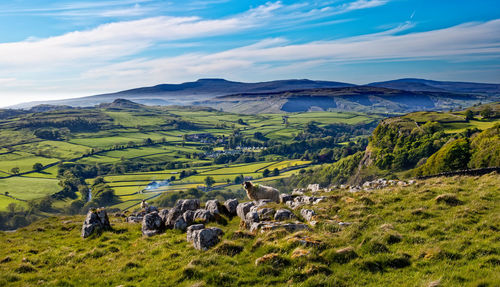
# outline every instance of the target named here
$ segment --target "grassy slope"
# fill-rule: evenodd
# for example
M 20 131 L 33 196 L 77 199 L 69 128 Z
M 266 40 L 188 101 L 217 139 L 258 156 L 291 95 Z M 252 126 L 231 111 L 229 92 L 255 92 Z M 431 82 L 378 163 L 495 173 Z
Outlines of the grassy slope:
M 497 173 L 481 177 L 461 177 L 429 179 L 411 187 L 394 187 L 371 192 L 349 193 L 342 191 L 334 191 L 330 200 L 312 208 L 320 214 L 319 223 L 312 231 L 293 234 L 278 231 L 249 238 L 238 238 L 234 235 L 239 225 L 239 218 L 230 219 L 228 226 L 219 226 L 225 231 L 224 244 L 205 252 L 195 250 L 185 241 L 185 234 L 170 230 L 164 234 L 150 238 L 142 238 L 139 224 L 125 224 L 118 218 L 111 217 L 115 231 L 84 240 L 78 236 L 83 217 L 52 217 L 12 233 L 0 232 L 0 286 L 152 286 L 167 285 L 190 286 L 196 282 L 200 286 L 261 286 L 275 284 L 281 286 L 423 286 L 440 279 L 441 286 L 494 286 L 500 281 L 500 243 L 498 235 L 500 216 L 499 194 L 500 178 Z M 337 255 L 335 250 L 351 245 L 359 257 L 350 261 Z M 457 205 L 438 203 L 434 198 L 447 192 L 461 201 Z M 268 253 L 277 253 L 275 264 L 254 265 L 256 259 Z M 233 257 L 220 254 L 232 248 L 221 248 L 229 244 L 243 246 L 243 251 Z M 321 241 L 318 246 L 304 247 L 295 239 L 299 236 Z M 291 253 L 304 250 L 310 254 L 300 258 L 292 258 Z M 350 226 L 339 228 L 335 221 L 352 222 Z M 402 240 L 397 242 L 398 234 Z

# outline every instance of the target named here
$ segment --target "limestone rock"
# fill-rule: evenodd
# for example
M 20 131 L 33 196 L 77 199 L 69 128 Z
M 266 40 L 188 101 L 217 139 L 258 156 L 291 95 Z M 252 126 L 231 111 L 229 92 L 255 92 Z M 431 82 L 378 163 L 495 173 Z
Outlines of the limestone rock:
M 270 208 L 263 208 L 257 211 L 260 220 L 271 220 L 273 219 L 276 212 L 274 209 Z
M 220 214 L 221 205 L 220 204 L 217 200 L 210 200 L 206 201 L 205 209 L 211 213 L 212 215 L 216 215 Z
M 204 229 L 190 230 L 189 238 L 193 244 L 194 248 L 200 250 L 207 250 L 216 245 L 220 241 L 219 236 L 223 235 L 223 231 L 218 228 L 206 228 Z
M 256 204 L 253 202 L 246 202 L 238 204 L 237 209 L 237 215 L 243 220 L 245 220 L 246 217 L 245 217 L 248 212 L 250 212 L 251 207 L 252 207 Z
M 293 201 L 293 196 L 292 196 L 288 194 L 280 194 L 280 203 L 285 203 L 289 201 Z
M 237 207 L 239 204 L 238 200 L 236 199 L 229 199 L 224 202 L 224 206 L 228 214 L 228 215 L 233 216 L 237 215 Z
M 295 216 L 290 210 L 286 209 L 280 209 L 276 211 L 274 218 L 275 220 L 280 221 L 291 219 L 296 217 Z
M 161 209 L 158 213 L 160 217 L 161 217 L 163 222 L 165 223 L 166 220 L 168 215 L 169 211 L 168 209 Z
M 251 226 L 252 224 L 260 221 L 258 213 L 254 211 L 253 211 L 246 213 L 245 222 L 246 226 Z
M 187 241 L 189 242 L 193 242 L 193 232 L 197 230 L 200 230 L 205 228 L 204 224 L 194 224 L 196 225 L 192 225 L 187 228 L 186 237 L 187 235 Z
M 200 220 L 206 223 L 214 220 L 214 216 L 213 215 L 210 211 L 202 209 L 199 209 L 194 212 L 194 220 Z
M 176 229 L 183 231 L 185 231 L 188 226 L 186 222 L 183 217 L 178 217 L 176 221 L 174 223 L 173 228 Z
M 158 212 L 154 211 L 156 212 L 152 212 L 145 215 L 142 222 L 142 234 L 149 237 L 155 235 L 159 234 L 163 231 L 164 227 L 164 223 Z
M 303 218 L 307 221 L 308 221 L 308 222 L 312 220 L 313 216 L 316 215 L 316 214 L 314 210 L 306 209 L 302 209 L 300 213 Z
M 106 230 L 110 230 L 111 227 L 107 213 L 105 209 L 99 209 L 95 210 L 90 210 L 87 215 L 82 227 L 81 234 L 82 238 L 86 238 L 95 232 L 100 232 Z
M 195 218 L 195 211 L 191 210 L 188 210 L 183 213 L 182 217 L 186 223 L 187 225 L 191 225 L 193 222 Z

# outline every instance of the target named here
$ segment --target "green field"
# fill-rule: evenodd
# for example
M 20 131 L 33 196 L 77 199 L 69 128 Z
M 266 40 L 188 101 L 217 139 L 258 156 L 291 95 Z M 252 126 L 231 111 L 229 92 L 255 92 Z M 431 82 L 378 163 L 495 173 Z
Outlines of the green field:
M 8 192 L 12 196 L 16 198 L 24 200 L 28 200 L 40 198 L 54 193 L 59 191 L 58 180 L 55 179 L 43 178 L 10 177 L 12 178 L 2 179 L 0 181 L 0 191 L 3 193 Z

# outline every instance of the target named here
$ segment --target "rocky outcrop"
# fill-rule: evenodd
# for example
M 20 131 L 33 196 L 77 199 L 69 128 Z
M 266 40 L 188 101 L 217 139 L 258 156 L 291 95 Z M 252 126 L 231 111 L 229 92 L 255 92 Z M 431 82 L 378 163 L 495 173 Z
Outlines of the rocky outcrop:
M 291 233 L 303 230 L 310 230 L 309 226 L 305 224 L 297 222 L 295 223 L 286 223 L 278 222 L 266 221 L 262 221 L 260 222 L 254 223 L 250 226 L 250 230 L 251 232 L 255 232 L 259 230 L 261 230 L 261 232 L 266 232 L 282 228 L 286 230 Z
M 159 234 L 164 231 L 164 223 L 158 212 L 154 211 L 156 212 L 152 212 L 145 215 L 142 222 L 142 233 L 143 235 L 148 237 Z
M 188 228 L 186 237 L 187 241 L 193 243 L 193 248 L 200 250 L 207 250 L 216 245 L 220 241 L 219 237 L 223 235 L 223 231 L 218 228 L 204 228 L 204 224 L 196 224 L 198 225 L 193 225 Z
M 197 199 L 184 199 L 182 200 L 178 200 L 175 206 L 171 209 L 166 217 L 165 222 L 165 226 L 168 228 L 174 228 L 178 229 L 185 230 L 185 229 L 178 228 L 187 225 L 186 219 L 182 218 L 185 212 L 189 210 L 194 211 L 200 209 L 200 201 Z
M 81 237 L 86 238 L 96 232 L 101 232 L 107 230 L 111 230 L 111 226 L 109 220 L 106 210 L 101 208 L 96 210 L 90 210 L 87 214 L 86 218 L 83 224 L 81 232 Z
M 289 201 L 293 201 L 293 196 L 288 194 L 280 194 L 280 203 L 285 203 Z

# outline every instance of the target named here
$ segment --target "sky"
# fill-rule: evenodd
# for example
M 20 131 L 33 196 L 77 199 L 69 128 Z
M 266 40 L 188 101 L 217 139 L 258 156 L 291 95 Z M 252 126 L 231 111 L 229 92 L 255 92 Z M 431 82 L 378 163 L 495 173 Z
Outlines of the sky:
M 285 79 L 298 79 L 327 80 L 360 84 L 408 77 L 441 80 L 500 83 L 500 2 L 496 0 L 347 0 L 302 1 L 192 0 L 102 0 L 98 1 L 40 0 L 1 0 L 0 5 L 0 107 L 28 101 L 40 101 L 85 96 L 165 83 L 180 83 L 205 78 L 223 78 L 234 81 L 251 82 Z

